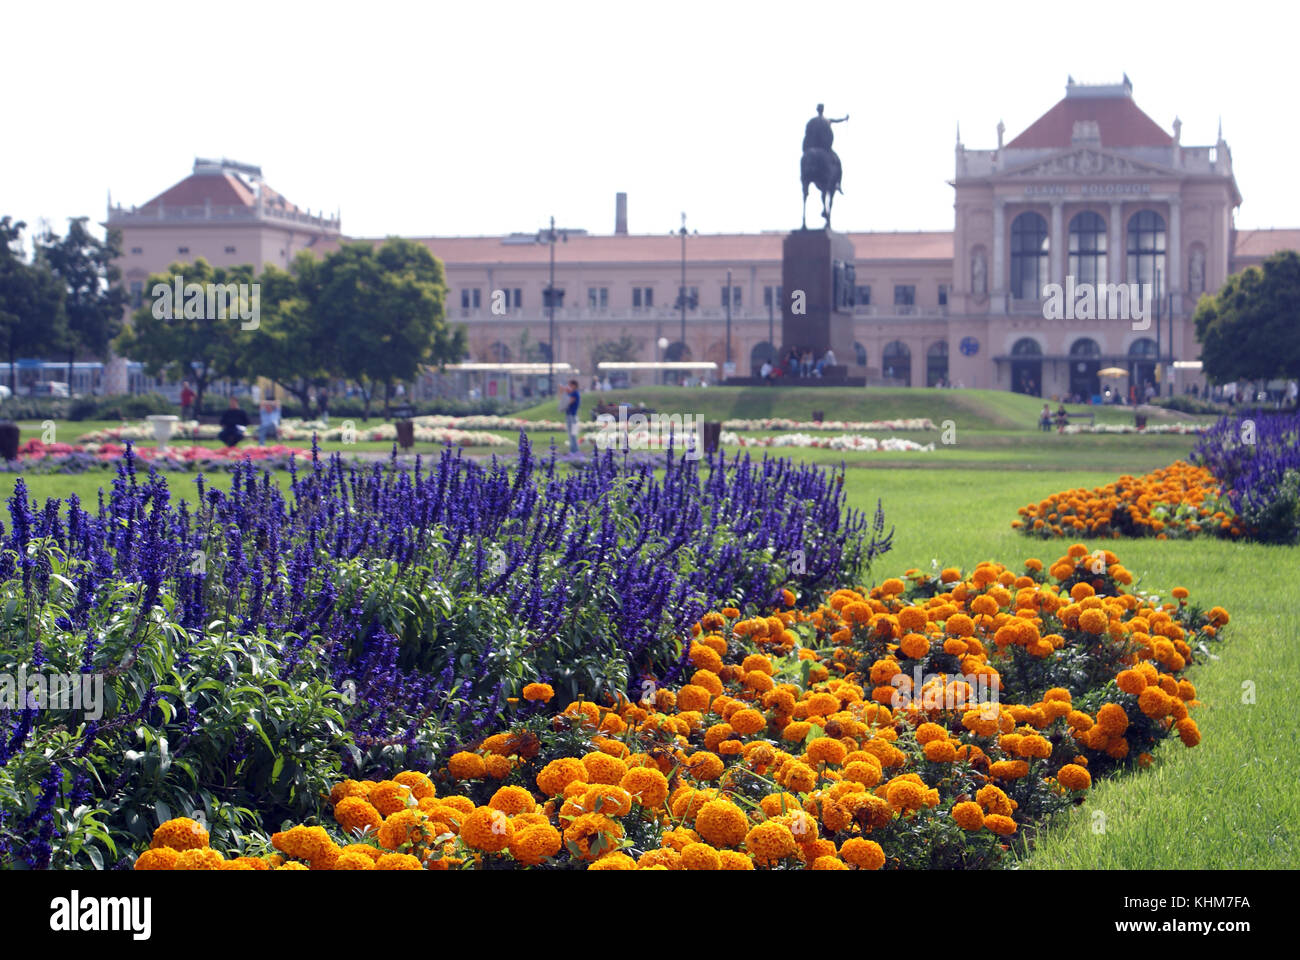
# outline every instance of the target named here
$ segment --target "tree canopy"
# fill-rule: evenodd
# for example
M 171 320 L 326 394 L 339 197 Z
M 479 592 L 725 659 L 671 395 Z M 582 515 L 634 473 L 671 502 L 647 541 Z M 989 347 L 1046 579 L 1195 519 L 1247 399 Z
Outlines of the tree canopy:
M 1202 296 L 1194 315 L 1197 338 L 1202 346 L 1201 360 L 1206 377 L 1217 383 L 1241 380 L 1300 378 L 1300 253 L 1287 249 L 1270 256 L 1258 267 L 1252 267 L 1229 277 L 1217 294 Z

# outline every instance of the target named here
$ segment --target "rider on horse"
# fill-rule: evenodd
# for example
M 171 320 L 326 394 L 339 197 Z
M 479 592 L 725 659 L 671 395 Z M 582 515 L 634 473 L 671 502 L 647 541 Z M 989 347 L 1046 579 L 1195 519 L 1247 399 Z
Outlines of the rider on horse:
M 817 116 L 808 121 L 806 125 L 802 148 L 805 153 L 812 148 L 818 148 L 828 150 L 832 149 L 834 133 L 831 124 L 843 122 L 849 119 L 848 115 L 838 119 L 831 119 L 824 116 L 824 104 L 817 104 Z

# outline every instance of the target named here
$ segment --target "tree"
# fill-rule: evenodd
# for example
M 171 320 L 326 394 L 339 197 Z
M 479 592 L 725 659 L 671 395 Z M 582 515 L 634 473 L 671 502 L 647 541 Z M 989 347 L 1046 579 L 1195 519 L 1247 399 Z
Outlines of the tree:
M 1273 254 L 1259 267 L 1252 267 L 1229 277 L 1216 295 L 1204 294 L 1198 303 L 1194 316 L 1197 337 L 1202 346 L 1201 358 L 1206 376 L 1215 383 L 1243 380 L 1265 380 L 1277 378 L 1300 378 L 1300 254 L 1291 249 Z
M 361 390 L 367 420 L 376 386 L 384 386 L 386 402 L 395 382 L 414 379 L 423 364 L 439 365 L 464 356 L 466 340 L 464 326 L 451 327 L 445 320 L 446 287 L 442 264 L 420 243 L 391 237 L 378 248 L 364 242 L 347 244 L 328 255 L 320 266 L 313 320 L 323 330 L 332 331 L 338 369 Z
M 213 268 L 202 257 L 191 264 L 172 264 L 167 273 L 151 275 L 146 284 L 153 299 L 134 312 L 130 326 L 117 338 L 117 352 L 142 362 L 152 377 L 165 374 L 174 380 L 193 380 L 195 387 L 195 409 L 200 411 L 205 391 L 214 379 L 242 377 L 247 340 L 242 329 L 243 321 L 238 311 L 212 309 L 215 300 L 207 292 L 242 285 L 251 291 L 254 278 L 252 265 Z M 177 298 L 170 294 L 177 278 L 183 278 L 184 297 Z
M 309 416 L 309 398 L 312 387 L 325 388 L 332 375 L 340 373 L 334 333 L 322 322 L 327 318 L 313 308 L 319 301 L 318 290 L 320 263 L 311 252 L 303 251 L 292 262 L 288 271 L 269 265 L 260 276 L 262 317 L 259 328 L 248 333 L 243 345 L 244 366 L 249 374 L 268 378 L 296 397 Z
M 632 362 L 641 354 L 645 343 L 625 333 L 617 340 L 602 341 L 595 344 L 592 348 L 591 354 L 593 370 L 597 370 L 600 362 Z
M 127 294 L 120 285 L 120 271 L 113 262 L 121 254 L 120 231 L 109 231 L 106 240 L 101 241 L 86 229 L 87 217 L 71 219 L 68 234 L 61 239 L 50 230 L 38 242 L 38 253 L 49 265 L 64 286 L 67 323 L 63 347 L 66 351 L 68 368 L 67 379 L 70 386 L 73 381 L 73 365 L 77 351 L 81 350 L 101 360 L 107 360 L 114 339 L 120 334 L 123 324 L 122 316 Z
M 17 396 L 16 359 L 21 354 L 37 355 L 54 349 L 64 341 L 66 319 L 64 309 L 65 294 L 63 286 L 43 257 L 28 263 L 20 248 L 25 223 L 6 216 L 0 219 L 0 342 L 9 366 L 11 387 Z

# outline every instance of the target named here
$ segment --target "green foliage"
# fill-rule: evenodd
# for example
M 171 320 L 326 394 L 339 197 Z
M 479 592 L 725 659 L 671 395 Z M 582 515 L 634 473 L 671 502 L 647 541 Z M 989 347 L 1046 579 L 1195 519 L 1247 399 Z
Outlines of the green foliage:
M 1194 316 L 1198 341 L 1202 344 L 1202 360 L 1206 375 L 1216 383 L 1249 379 L 1300 378 L 1300 252 L 1287 250 L 1278 252 L 1264 261 L 1261 267 L 1252 267 L 1229 277 L 1217 295 L 1203 295 Z
M 69 364 L 68 382 L 71 383 L 71 365 L 78 351 L 107 360 L 111 343 L 121 332 L 126 293 L 120 283 L 120 271 L 113 262 L 121 255 L 120 231 L 110 231 L 103 242 L 86 228 L 87 217 L 71 219 L 68 234 L 61 238 L 51 230 L 37 242 L 38 255 L 46 261 L 64 288 L 67 324 L 62 345 Z
M 37 355 L 57 349 L 66 341 L 67 317 L 65 309 L 65 285 L 55 273 L 47 259 L 39 256 L 29 262 L 19 249 L 26 224 L 6 216 L 0 219 L 0 352 L 10 369 L 10 383 L 17 387 L 16 358 L 25 355 Z

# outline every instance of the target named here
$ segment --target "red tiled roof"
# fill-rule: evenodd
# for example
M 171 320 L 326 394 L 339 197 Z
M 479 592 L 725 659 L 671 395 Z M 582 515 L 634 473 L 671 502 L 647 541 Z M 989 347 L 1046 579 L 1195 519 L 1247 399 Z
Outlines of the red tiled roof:
M 620 263 L 677 262 L 681 255 L 680 235 L 570 235 L 568 242 L 556 244 L 556 262 L 577 263 Z M 505 243 L 501 237 L 415 237 L 446 263 L 455 265 L 542 263 L 549 261 L 549 245 L 536 243 Z M 950 260 L 953 255 L 952 231 L 930 231 L 926 232 L 849 233 L 857 259 Z M 694 262 L 732 262 L 781 261 L 784 233 L 688 235 L 687 258 Z
M 1063 148 L 1071 146 L 1074 124 L 1078 121 L 1095 121 L 1099 126 L 1102 147 L 1164 147 L 1173 144 L 1172 137 L 1138 107 L 1129 96 L 1109 97 L 1065 97 L 1008 144 L 1007 148 Z
M 234 173 L 225 172 L 218 174 L 192 174 L 152 199 L 140 209 L 153 211 L 160 202 L 167 207 L 201 207 L 209 200 L 213 207 L 253 207 L 256 202 L 255 189 Z M 272 206 L 291 211 L 298 211 L 297 207 L 269 186 L 263 183 L 263 201 L 265 206 Z
M 1263 259 L 1281 250 L 1300 250 L 1300 229 L 1260 229 L 1234 231 L 1233 258 L 1252 258 Z

